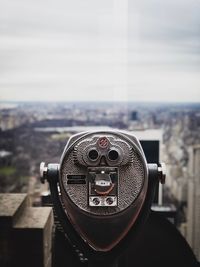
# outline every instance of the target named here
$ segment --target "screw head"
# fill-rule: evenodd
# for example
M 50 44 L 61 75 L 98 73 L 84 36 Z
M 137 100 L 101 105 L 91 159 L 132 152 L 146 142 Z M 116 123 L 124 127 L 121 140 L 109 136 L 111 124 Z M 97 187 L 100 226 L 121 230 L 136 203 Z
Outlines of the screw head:
M 113 199 L 110 197 L 109 196 L 106 200 L 106 201 L 108 205 L 112 205 L 113 203 Z
M 95 205 L 99 205 L 100 204 L 100 200 L 97 198 L 93 198 L 93 202 Z

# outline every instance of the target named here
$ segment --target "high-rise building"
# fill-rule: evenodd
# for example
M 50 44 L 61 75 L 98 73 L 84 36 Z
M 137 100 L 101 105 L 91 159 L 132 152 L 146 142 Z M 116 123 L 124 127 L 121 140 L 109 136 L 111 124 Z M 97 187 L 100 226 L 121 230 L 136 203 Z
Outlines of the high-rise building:
M 190 152 L 189 170 L 188 189 L 188 198 L 187 203 L 188 201 L 187 216 L 188 225 L 187 228 L 187 239 L 193 250 L 199 261 L 200 259 L 200 145 L 195 146 L 191 147 Z

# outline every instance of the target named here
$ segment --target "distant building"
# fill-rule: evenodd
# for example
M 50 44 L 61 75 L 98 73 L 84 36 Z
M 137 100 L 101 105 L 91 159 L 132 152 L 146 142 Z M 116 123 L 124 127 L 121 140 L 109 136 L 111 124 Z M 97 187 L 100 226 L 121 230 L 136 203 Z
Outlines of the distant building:
M 188 221 L 187 228 L 187 239 L 189 243 L 193 249 L 196 256 L 197 256 L 198 260 L 200 260 L 200 145 L 196 146 L 191 147 L 189 160 L 189 170 L 188 191 L 188 196 L 187 221 Z
M 138 119 L 138 115 L 137 111 L 132 111 L 130 115 L 130 120 L 133 121 L 137 121 Z

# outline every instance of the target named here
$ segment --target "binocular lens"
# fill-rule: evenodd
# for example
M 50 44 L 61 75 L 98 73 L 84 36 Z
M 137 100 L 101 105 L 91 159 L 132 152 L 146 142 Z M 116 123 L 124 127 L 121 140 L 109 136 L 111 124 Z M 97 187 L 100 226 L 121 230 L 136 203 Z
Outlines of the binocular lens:
M 89 151 L 88 156 L 90 160 L 96 160 L 97 159 L 99 155 L 97 150 L 93 149 Z
M 114 161 L 118 159 L 119 155 L 119 153 L 115 150 L 110 150 L 108 154 L 108 156 L 109 160 Z

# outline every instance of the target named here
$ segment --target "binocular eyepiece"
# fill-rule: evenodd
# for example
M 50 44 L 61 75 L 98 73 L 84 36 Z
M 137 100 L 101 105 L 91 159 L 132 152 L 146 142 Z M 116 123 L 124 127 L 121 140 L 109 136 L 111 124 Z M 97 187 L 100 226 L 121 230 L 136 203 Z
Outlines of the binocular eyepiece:
M 74 236 L 79 237 L 82 243 L 90 250 L 102 252 L 108 252 L 114 250 L 126 237 L 130 232 L 134 230 L 134 226 L 143 213 L 147 214 L 151 204 L 153 196 L 153 189 L 158 182 L 164 183 L 165 179 L 164 166 L 155 164 L 147 164 L 143 150 L 137 138 L 133 135 L 126 132 L 104 131 L 100 132 L 88 132 L 75 135 L 70 138 L 64 150 L 59 164 L 47 164 L 41 163 L 40 169 L 42 183 L 47 179 L 49 183 L 53 202 L 59 218 L 66 230 L 70 228 L 74 232 Z M 68 231 L 67 235 L 71 235 Z

